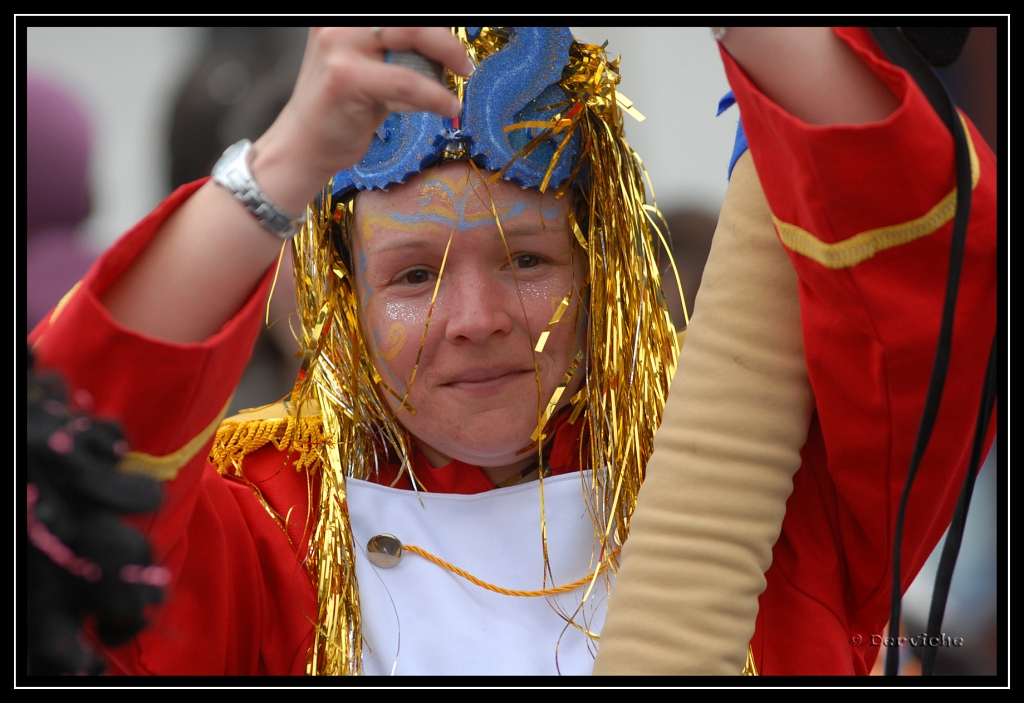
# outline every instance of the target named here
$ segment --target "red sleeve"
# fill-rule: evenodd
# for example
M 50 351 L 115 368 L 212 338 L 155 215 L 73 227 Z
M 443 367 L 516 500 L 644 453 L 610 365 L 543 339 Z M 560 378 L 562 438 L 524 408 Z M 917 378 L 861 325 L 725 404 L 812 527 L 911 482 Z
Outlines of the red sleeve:
M 164 458 L 163 463 L 153 462 L 158 479 L 176 474 L 175 480 L 165 482 L 165 500 L 159 518 L 186 524 L 194 496 L 193 486 L 199 478 L 210 441 L 196 447 L 196 438 L 205 437 L 210 440 L 246 365 L 260 327 L 260 314 L 272 271 L 268 272 L 246 304 L 221 330 L 203 343 L 175 343 L 154 339 L 119 325 L 99 301 L 99 297 L 128 268 L 171 214 L 203 184 L 203 180 L 180 188 L 130 231 L 97 261 L 80 284 L 29 336 L 40 367 L 58 369 L 76 398 L 89 398 L 94 414 L 115 419 L 124 431 L 134 457 Z M 156 527 L 156 517 L 147 524 L 157 559 L 164 555 L 178 535 Z
M 39 366 L 59 370 L 75 398 L 89 405 L 94 413 L 119 422 L 132 449 L 125 462 L 128 468 L 164 481 L 163 504 L 158 512 L 133 521 L 149 538 L 155 562 L 166 565 L 174 576 L 164 603 L 151 614 L 151 625 L 127 646 L 106 652 L 112 674 L 209 674 L 302 673 L 309 622 L 303 612 L 281 615 L 300 601 L 305 613 L 315 612 L 315 599 L 308 603 L 309 582 L 302 568 L 296 568 L 295 550 L 246 486 L 222 479 L 206 461 L 215 431 L 247 363 L 260 328 L 262 310 L 273 271 L 272 266 L 240 310 L 217 333 L 202 343 L 180 344 L 153 339 L 117 324 L 98 299 L 138 256 L 168 217 L 203 184 L 198 182 L 180 188 L 101 257 L 78 286 L 30 335 Z M 281 627 L 282 617 L 294 626 Z M 301 594 L 290 598 L 289 589 Z
M 798 273 L 806 362 L 816 401 L 816 412 L 767 580 L 755 636 L 755 653 L 765 673 L 866 673 L 878 652 L 866 646 L 870 634 L 880 633 L 888 616 L 893 529 L 933 365 L 946 286 L 956 185 L 952 138 L 909 75 L 888 63 L 864 28 L 834 30 L 901 101 L 898 110 L 881 122 L 858 125 L 810 126 L 789 115 L 763 95 L 723 49 L 723 61 L 736 96 L 752 155 L 780 236 Z M 972 148 L 973 199 L 954 326 L 952 352 L 938 419 L 914 485 L 905 524 L 901 582 L 905 590 L 947 527 L 967 468 L 987 359 L 996 324 L 996 157 L 970 121 L 964 118 Z M 865 646 L 850 645 L 855 634 L 863 635 Z

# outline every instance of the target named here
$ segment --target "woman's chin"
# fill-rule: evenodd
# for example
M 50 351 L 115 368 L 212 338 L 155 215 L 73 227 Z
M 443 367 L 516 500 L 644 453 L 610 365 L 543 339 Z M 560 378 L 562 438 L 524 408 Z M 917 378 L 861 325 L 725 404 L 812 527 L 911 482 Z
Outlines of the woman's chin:
M 419 438 L 421 451 L 431 464 L 436 465 L 439 461 L 445 464 L 444 459 L 455 459 L 467 464 L 488 468 L 508 466 L 529 460 L 535 453 L 535 448 L 527 433 L 520 436 L 514 436 L 503 439 L 490 436 L 487 441 L 468 441 L 448 442 L 435 440 L 434 445 Z

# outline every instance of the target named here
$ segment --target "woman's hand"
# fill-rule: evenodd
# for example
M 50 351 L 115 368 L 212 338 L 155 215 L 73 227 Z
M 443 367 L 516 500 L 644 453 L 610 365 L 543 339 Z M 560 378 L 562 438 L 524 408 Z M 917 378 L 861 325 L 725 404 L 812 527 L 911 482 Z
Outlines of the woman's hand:
M 391 111 L 428 111 L 449 117 L 460 110 L 458 99 L 444 86 L 412 70 L 383 62 L 385 51 L 415 51 L 461 75 L 468 75 L 473 67 L 458 39 L 446 28 L 348 28 L 332 27 L 311 29 L 303 62 L 291 99 L 267 133 L 256 142 L 251 168 L 254 177 L 271 199 L 285 212 L 298 214 L 336 172 L 356 164 L 366 151 L 375 131 Z

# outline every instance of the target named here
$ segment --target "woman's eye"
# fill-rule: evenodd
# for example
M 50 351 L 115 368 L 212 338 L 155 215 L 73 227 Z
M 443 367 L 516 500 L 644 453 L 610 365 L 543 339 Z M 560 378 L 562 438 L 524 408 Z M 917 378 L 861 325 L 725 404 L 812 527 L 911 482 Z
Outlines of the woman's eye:
M 536 267 L 541 261 L 540 256 L 529 254 L 525 254 L 517 257 L 516 260 L 517 266 L 522 269 Z
M 404 279 L 406 283 L 417 285 L 429 282 L 430 278 L 429 272 L 423 269 L 418 269 L 409 272 L 405 275 Z

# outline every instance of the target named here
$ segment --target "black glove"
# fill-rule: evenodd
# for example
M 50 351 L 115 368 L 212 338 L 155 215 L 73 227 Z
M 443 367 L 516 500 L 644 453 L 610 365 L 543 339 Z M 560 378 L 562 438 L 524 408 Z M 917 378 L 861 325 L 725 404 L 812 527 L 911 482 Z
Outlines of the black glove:
M 121 523 L 118 514 L 148 512 L 157 508 L 161 500 L 161 485 L 147 477 L 123 475 L 115 467 L 128 447 L 119 429 L 111 422 L 99 421 L 68 407 L 66 390 L 57 374 L 36 375 L 29 351 L 27 446 L 27 579 L 21 583 L 27 590 L 27 615 L 28 673 L 32 675 L 75 674 L 101 674 L 106 666 L 102 658 L 91 649 L 79 633 L 82 620 L 88 616 L 95 618 L 97 635 L 103 643 L 114 646 L 127 642 L 145 626 L 143 610 L 147 604 L 160 602 L 169 575 L 165 568 L 152 565 L 149 546 L 141 534 Z

